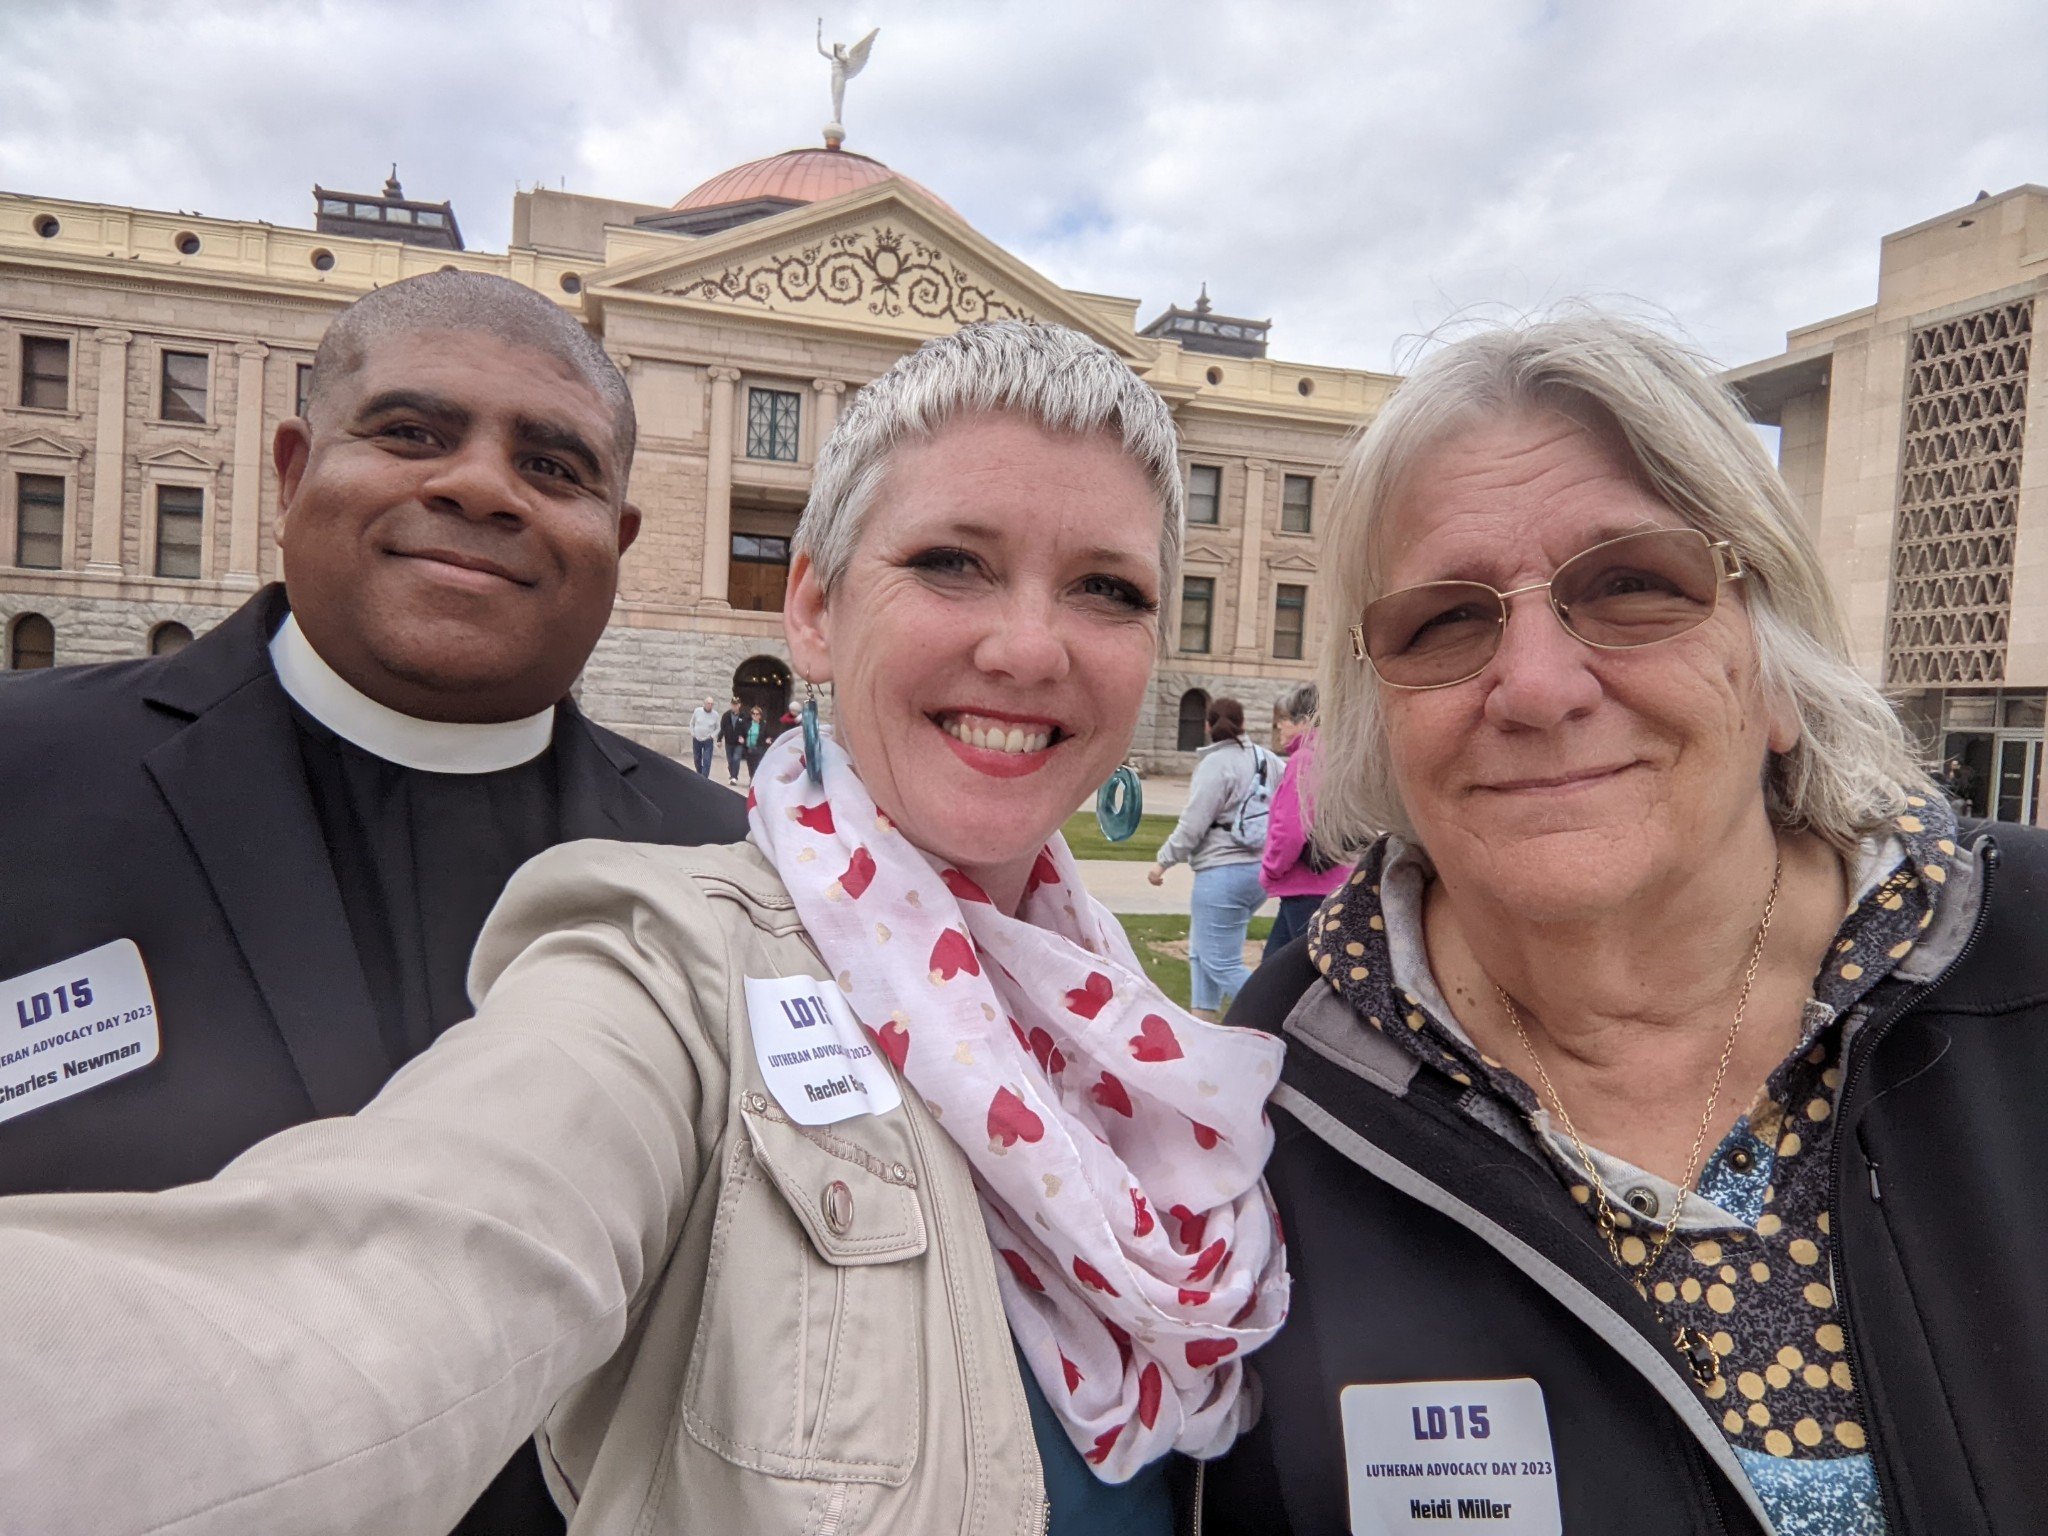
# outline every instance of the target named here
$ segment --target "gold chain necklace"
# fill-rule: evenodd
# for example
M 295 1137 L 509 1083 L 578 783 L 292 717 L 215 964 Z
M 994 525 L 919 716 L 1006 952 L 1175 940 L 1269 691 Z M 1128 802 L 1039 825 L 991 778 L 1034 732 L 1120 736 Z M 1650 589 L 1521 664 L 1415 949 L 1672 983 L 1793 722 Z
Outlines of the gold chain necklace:
M 1538 1078 L 1589 1177 L 1595 1194 L 1595 1222 L 1616 1264 L 1632 1279 L 1638 1292 L 1655 1307 L 1647 1281 L 1674 1237 L 1684 1200 L 1699 1169 L 1705 1139 L 1746 1014 L 1747 1005 L 1772 922 L 1782 876 L 1782 859 L 1779 855 L 1730 1028 L 1722 1049 L 1707 1102 L 1694 1137 L 1684 1173 L 1678 1185 L 1679 1208 L 1644 1247 L 1644 1258 L 1632 1263 L 1625 1256 L 1616 1231 L 1616 1214 L 1598 1170 L 1537 1053 L 1511 997 L 1497 983 L 1494 988 L 1523 1049 L 1535 1067 Z M 1720 1377 L 1719 1357 L 1708 1335 L 1695 1327 L 1674 1327 L 1671 1342 L 1703 1390 Z

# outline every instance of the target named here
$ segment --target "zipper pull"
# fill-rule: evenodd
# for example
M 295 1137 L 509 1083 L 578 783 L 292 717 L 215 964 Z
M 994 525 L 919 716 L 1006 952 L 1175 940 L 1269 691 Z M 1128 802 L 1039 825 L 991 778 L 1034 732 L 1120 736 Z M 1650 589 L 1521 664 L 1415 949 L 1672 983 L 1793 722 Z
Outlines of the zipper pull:
M 1882 1198 L 1881 1194 L 1879 1176 L 1879 1167 L 1875 1162 L 1867 1163 L 1869 1183 L 1869 1193 L 1872 1203 L 1881 1203 Z

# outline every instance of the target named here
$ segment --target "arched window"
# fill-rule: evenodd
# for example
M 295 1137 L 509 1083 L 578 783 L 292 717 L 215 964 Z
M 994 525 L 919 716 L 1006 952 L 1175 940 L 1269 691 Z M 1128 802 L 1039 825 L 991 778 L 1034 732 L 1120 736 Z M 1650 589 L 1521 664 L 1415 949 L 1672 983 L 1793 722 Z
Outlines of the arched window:
M 190 644 L 194 637 L 190 629 L 181 623 L 167 620 L 151 629 L 148 642 L 150 656 L 168 656 L 176 654 Z
M 1202 689 L 1193 689 L 1183 694 L 1179 702 L 1177 750 L 1184 751 L 1197 751 L 1207 744 L 1206 731 L 1206 713 L 1210 698 Z
M 55 661 L 55 638 L 53 625 L 49 619 L 39 614 L 31 613 L 18 616 L 9 630 L 9 667 L 14 670 L 29 670 L 51 668 Z

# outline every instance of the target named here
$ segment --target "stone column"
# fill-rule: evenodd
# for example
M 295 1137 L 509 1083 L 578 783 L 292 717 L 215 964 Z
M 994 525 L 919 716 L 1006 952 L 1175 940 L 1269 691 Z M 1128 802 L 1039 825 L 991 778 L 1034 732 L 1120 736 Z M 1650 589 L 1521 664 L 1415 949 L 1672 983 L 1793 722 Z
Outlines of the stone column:
M 704 546 L 701 591 L 703 603 L 720 607 L 729 606 L 730 527 L 735 403 L 735 388 L 741 372 L 728 366 L 712 366 L 707 369 L 711 382 Z
M 259 581 L 258 563 L 264 432 L 264 362 L 269 350 L 262 342 L 239 343 L 235 349 L 238 362 L 233 472 L 227 577 L 227 584 L 253 588 Z
M 816 395 L 816 413 L 813 443 L 813 462 L 821 451 L 836 426 L 842 398 L 848 386 L 843 381 L 828 379 L 812 380 L 812 387 Z
M 126 366 L 131 332 L 104 328 L 93 333 L 99 344 L 98 371 L 98 396 L 90 550 L 87 569 L 96 573 L 118 575 L 122 573 L 122 533 L 125 479 Z
M 1265 511 L 1265 477 L 1271 463 L 1262 459 L 1249 459 L 1245 465 L 1244 523 L 1242 527 L 1235 651 L 1260 653 L 1259 615 L 1264 577 L 1262 557 Z

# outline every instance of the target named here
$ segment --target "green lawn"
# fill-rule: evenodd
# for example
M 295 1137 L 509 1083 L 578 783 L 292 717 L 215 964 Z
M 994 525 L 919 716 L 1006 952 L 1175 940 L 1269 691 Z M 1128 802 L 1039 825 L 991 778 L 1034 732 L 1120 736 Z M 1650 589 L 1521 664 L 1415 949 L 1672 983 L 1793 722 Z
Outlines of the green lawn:
M 1126 915 L 1119 917 L 1129 940 L 1143 962 L 1151 979 L 1164 993 L 1182 1006 L 1188 1006 L 1190 994 L 1189 963 L 1184 957 L 1163 951 L 1162 946 L 1177 943 L 1184 946 L 1188 935 L 1189 919 L 1186 915 Z M 1261 944 L 1270 932 L 1273 920 L 1269 915 L 1252 918 L 1248 937 Z
M 1091 809 L 1075 813 L 1063 824 L 1062 831 L 1076 859 L 1102 859 L 1150 862 L 1160 846 L 1172 832 L 1177 818 L 1161 815 L 1142 816 L 1138 829 L 1130 839 L 1120 843 L 1111 843 L 1103 837 L 1094 813 Z

